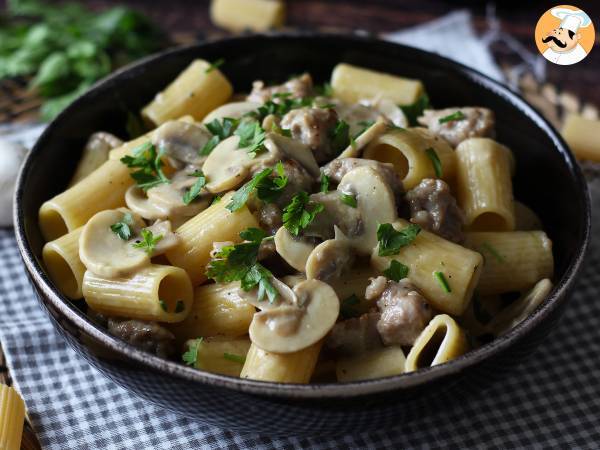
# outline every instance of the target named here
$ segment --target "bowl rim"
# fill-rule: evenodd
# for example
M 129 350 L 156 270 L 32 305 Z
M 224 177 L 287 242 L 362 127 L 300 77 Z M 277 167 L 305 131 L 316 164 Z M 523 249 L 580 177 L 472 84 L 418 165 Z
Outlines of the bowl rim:
M 591 211 L 587 185 L 577 162 L 560 135 L 544 117 L 514 91 L 476 70 L 436 54 L 373 37 L 304 31 L 272 32 L 210 40 L 195 44 L 173 48 L 145 57 L 122 68 L 96 83 L 84 94 L 77 99 L 49 124 L 26 157 L 18 175 L 14 198 L 13 216 L 18 247 L 32 282 L 43 296 L 80 332 L 90 335 L 124 359 L 146 369 L 155 370 L 163 375 L 172 376 L 191 382 L 269 397 L 314 399 L 319 398 L 348 398 L 411 388 L 453 375 L 504 351 L 545 320 L 565 299 L 567 290 L 571 287 L 581 266 L 590 237 Z M 583 199 L 585 213 L 579 228 L 582 241 L 576 255 L 570 262 L 561 278 L 556 283 L 548 298 L 528 317 L 504 335 L 447 363 L 395 376 L 345 383 L 288 384 L 237 378 L 206 372 L 147 353 L 113 336 L 92 322 L 67 298 L 55 287 L 34 255 L 32 248 L 26 237 L 24 212 L 22 206 L 26 183 L 34 161 L 57 122 L 62 121 L 98 90 L 127 77 L 141 67 L 154 64 L 173 55 L 190 51 L 209 49 L 214 45 L 234 45 L 240 41 L 300 40 L 305 39 L 331 39 L 392 48 L 417 55 L 444 70 L 451 70 L 508 101 L 534 122 L 554 143 L 553 151 L 559 151 Z M 73 333 L 69 326 L 67 333 Z

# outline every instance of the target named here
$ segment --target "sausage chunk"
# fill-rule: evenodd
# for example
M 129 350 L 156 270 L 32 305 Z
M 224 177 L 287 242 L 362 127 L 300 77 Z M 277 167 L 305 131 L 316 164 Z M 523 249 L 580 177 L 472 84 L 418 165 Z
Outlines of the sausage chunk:
M 283 84 L 269 87 L 265 86 L 264 82 L 259 80 L 254 82 L 251 93 L 247 97 L 247 101 L 262 103 L 272 100 L 276 103 L 278 103 L 277 97 L 273 98 L 273 94 L 290 94 L 288 98 L 301 98 L 313 96 L 313 84 L 311 76 L 307 73 L 305 73 L 298 77 L 292 78 Z
M 281 123 L 282 129 L 289 129 L 291 133 L 291 137 L 300 141 L 307 145 L 312 151 L 318 163 L 324 163 L 336 156 L 336 151 L 331 144 L 331 133 L 338 121 L 338 116 L 334 109 L 302 107 L 304 108 L 293 109 L 283 116 Z
M 486 108 L 474 107 L 454 107 L 440 110 L 425 110 L 423 115 L 417 119 L 419 123 L 426 126 L 429 130 L 447 141 L 455 147 L 464 140 L 473 137 L 495 137 L 495 132 L 494 128 L 495 122 L 494 112 Z M 440 119 L 457 113 L 459 110 L 464 118 L 447 121 L 440 123 Z
M 333 181 L 339 183 L 346 174 L 357 167 L 366 166 L 371 167 L 381 174 L 394 193 L 398 196 L 403 192 L 403 188 L 402 183 L 397 174 L 392 164 L 388 163 L 382 163 L 378 161 L 359 158 L 339 158 L 331 161 L 323 167 L 323 173 Z
M 463 213 L 457 205 L 456 201 L 450 192 L 449 186 L 443 180 L 435 179 L 423 179 L 417 186 L 407 192 L 405 198 L 410 208 L 411 216 L 411 222 L 416 223 L 427 230 L 439 235 L 451 241 L 459 243 L 463 241 L 464 237 L 462 228 L 464 221 L 464 217 Z
M 113 318 L 108 318 L 108 331 L 113 335 L 123 340 L 136 347 L 148 352 L 153 353 L 160 357 L 166 358 L 173 354 L 175 349 L 175 337 L 170 331 L 154 322 L 148 322 L 137 320 L 121 320 Z
M 381 347 L 382 343 L 377 329 L 377 323 L 380 317 L 379 313 L 373 312 L 361 315 L 360 317 L 348 319 L 337 323 L 332 329 L 326 340 L 326 347 L 339 356 L 347 356 L 356 355 L 376 348 Z
M 376 326 L 382 341 L 386 345 L 395 345 L 408 346 L 413 345 L 417 338 L 432 318 L 432 311 L 425 299 L 408 279 L 404 279 L 398 282 L 392 281 L 381 276 L 372 280 L 366 292 L 367 299 L 372 300 L 377 299 L 377 303 L 380 313 Z

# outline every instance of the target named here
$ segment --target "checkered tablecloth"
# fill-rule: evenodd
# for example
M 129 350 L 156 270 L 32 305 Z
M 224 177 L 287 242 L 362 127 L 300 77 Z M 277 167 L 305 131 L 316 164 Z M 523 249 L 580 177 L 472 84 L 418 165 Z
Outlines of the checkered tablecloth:
M 570 299 L 562 321 L 530 359 L 508 377 L 469 401 L 462 399 L 435 414 L 399 427 L 332 439 L 322 437 L 273 439 L 268 436 L 239 434 L 197 423 L 149 404 L 115 385 L 75 353 L 55 331 L 35 299 L 19 256 L 12 231 L 0 229 L 0 337 L 15 384 L 25 399 L 33 426 L 44 449 L 171 449 L 222 448 L 384 448 L 395 449 L 412 447 L 499 448 L 529 447 L 546 448 L 599 448 L 600 437 L 600 241 L 593 242 L 575 292 Z M 600 232 L 600 181 L 592 186 L 595 220 L 593 235 Z

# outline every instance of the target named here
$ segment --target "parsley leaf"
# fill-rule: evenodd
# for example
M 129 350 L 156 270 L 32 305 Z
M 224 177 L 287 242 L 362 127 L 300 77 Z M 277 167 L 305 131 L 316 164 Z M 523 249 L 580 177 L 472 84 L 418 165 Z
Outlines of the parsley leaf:
M 426 155 L 429 157 L 430 161 L 431 160 L 434 171 L 437 178 L 441 178 L 443 174 L 442 164 L 434 148 L 430 147 L 425 150 Z
M 359 124 L 362 128 L 354 135 L 354 139 L 358 138 L 361 135 L 376 122 L 372 120 L 367 120 L 369 121 L 362 121 L 358 122 L 358 126 Z
M 433 275 L 436 280 L 440 285 L 442 289 L 445 293 L 450 293 L 452 292 L 447 280 L 442 272 L 436 271 Z
M 333 95 L 333 88 L 330 83 L 325 82 L 321 85 L 318 85 L 314 87 L 314 89 L 315 93 L 319 96 L 332 97 Z
M 459 110 L 449 115 L 442 117 L 438 119 L 439 124 L 443 124 L 448 122 L 460 120 L 465 119 L 466 117 L 463 112 Z
M 220 142 L 221 140 L 219 136 L 213 135 L 202 148 L 199 152 L 200 157 L 201 156 L 208 156 L 212 151 Z
M 166 312 L 167 312 L 167 306 L 165 301 L 163 300 L 159 300 L 159 304 L 160 304 L 162 310 Z
M 144 250 L 148 255 L 152 255 L 154 251 L 156 245 L 163 237 L 163 235 L 154 236 L 151 230 L 147 229 L 144 229 L 141 231 L 142 241 L 137 241 L 131 245 L 134 246 L 132 247 Z
M 215 119 L 205 125 L 208 130 L 213 136 L 202 148 L 198 153 L 202 156 L 208 156 L 217 145 L 223 140 L 233 135 L 233 134 L 239 123 L 238 119 L 225 117 L 220 120 Z
M 274 115 L 280 117 L 286 114 L 293 109 L 312 106 L 314 100 L 312 97 L 296 98 L 289 98 L 292 93 L 277 93 L 273 95 L 273 100 L 269 100 L 262 105 L 255 111 L 248 113 L 247 116 L 252 117 L 262 122 L 265 117 L 269 115 Z
M 407 277 L 409 272 L 409 267 L 400 262 L 396 260 L 392 260 L 388 269 L 384 270 L 383 273 L 388 279 L 398 282 L 402 279 Z
M 149 189 L 165 183 L 170 183 L 170 181 L 165 175 L 162 170 L 164 164 L 162 160 L 164 153 L 162 150 L 156 151 L 156 147 L 150 141 L 133 149 L 132 154 L 123 157 L 119 160 L 128 167 L 140 169 L 129 174 L 136 182 L 139 188 L 145 191 Z
M 199 351 L 201 345 L 203 341 L 202 337 L 193 340 L 189 344 L 188 349 L 182 356 L 182 360 L 187 364 L 192 366 L 196 365 Z
M 340 200 L 345 204 L 353 208 L 357 208 L 357 200 L 355 196 L 351 194 L 340 193 Z
M 190 189 L 185 192 L 183 196 L 183 200 L 184 204 L 188 205 L 194 200 L 198 197 L 202 189 L 206 183 L 206 178 L 202 171 L 197 170 L 192 173 L 188 176 L 198 177 L 198 179 Z
M 246 183 L 236 191 L 232 198 L 230 202 L 226 207 L 229 211 L 234 212 L 238 210 L 244 206 L 253 190 L 265 179 L 270 176 L 272 172 L 272 168 L 266 168 L 254 176 L 251 180 Z
M 219 58 L 219 59 L 212 63 L 205 71 L 205 73 L 209 73 L 220 67 L 225 63 L 225 59 L 223 58 Z
M 272 274 L 257 261 L 259 248 L 264 237 L 265 233 L 261 230 L 254 228 L 249 228 L 240 233 L 241 238 L 252 241 L 223 247 L 210 262 L 207 268 L 207 276 L 219 282 L 223 282 L 240 281 L 242 289 L 246 291 L 258 286 L 258 292 L 257 297 L 259 301 L 263 301 L 265 294 L 271 303 L 277 298 L 278 293 L 271 283 Z
M 343 120 L 338 120 L 335 126 L 330 130 L 329 137 L 331 141 L 331 146 L 333 151 L 336 155 L 341 153 L 350 143 L 350 136 L 349 132 L 350 128 L 348 124 Z
M 409 125 L 414 126 L 418 125 L 417 118 L 422 115 L 425 109 L 429 108 L 430 104 L 429 99 L 426 93 L 423 93 L 413 104 L 405 105 L 399 105 L 399 106 L 405 115 L 408 121 Z
M 263 145 L 266 137 L 265 131 L 257 121 L 243 121 L 238 126 L 234 133 L 236 135 L 240 137 L 239 148 L 245 149 L 252 159 L 260 152 L 265 150 Z
M 340 306 L 340 314 L 344 319 L 355 317 L 360 315 L 360 311 L 358 307 L 360 305 L 360 301 L 358 297 L 354 294 L 353 294 L 348 297 L 342 300 Z
M 133 220 L 133 216 L 129 213 L 125 213 L 122 220 L 110 226 L 111 230 L 121 239 L 125 241 L 129 240 L 132 236 L 132 232 L 131 228 L 134 224 Z
M 322 204 L 315 202 L 310 202 L 308 193 L 301 191 L 294 196 L 289 204 L 283 209 L 283 223 L 287 230 L 294 236 L 298 236 L 301 231 L 310 225 L 318 213 L 322 212 L 325 208 Z
M 265 177 L 257 183 L 256 188 L 257 195 L 259 199 L 268 203 L 274 202 L 281 194 L 283 190 L 288 184 L 288 178 L 285 174 L 284 166 L 280 160 L 276 165 L 274 171 L 276 175 L 275 177 Z
M 224 358 L 230 361 L 235 362 L 240 364 L 244 364 L 246 360 L 246 357 L 242 355 L 233 354 L 225 352 L 223 355 Z
M 389 256 L 398 254 L 401 248 L 412 243 L 421 230 L 419 226 L 415 224 L 411 224 L 399 232 L 389 223 L 379 224 L 377 231 L 377 238 L 379 243 L 378 254 L 380 256 Z
M 330 177 L 326 175 L 323 173 L 321 173 L 320 180 L 320 192 L 327 192 L 329 191 L 330 183 Z

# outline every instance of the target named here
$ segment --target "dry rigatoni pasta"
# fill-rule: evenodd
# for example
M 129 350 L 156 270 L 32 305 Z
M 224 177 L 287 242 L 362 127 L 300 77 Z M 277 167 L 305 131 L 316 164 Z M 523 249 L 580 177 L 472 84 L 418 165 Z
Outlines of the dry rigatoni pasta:
M 7 450 L 19 450 L 21 442 L 25 413 L 25 406 L 23 401 L 17 392 L 11 387 L 0 384 L 0 449 Z

